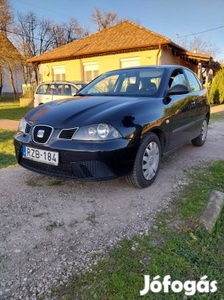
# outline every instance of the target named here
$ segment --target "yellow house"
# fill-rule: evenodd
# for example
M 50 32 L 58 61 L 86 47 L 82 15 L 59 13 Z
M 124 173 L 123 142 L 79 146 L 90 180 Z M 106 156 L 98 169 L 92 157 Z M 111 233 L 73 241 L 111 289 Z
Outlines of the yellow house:
M 97 76 L 102 73 L 109 70 L 133 66 L 147 65 L 178 64 L 186 66 L 191 69 L 201 77 L 202 75 L 202 68 L 209 70 L 212 59 L 209 55 L 189 52 L 180 46 L 172 42 L 169 38 L 149 30 L 137 24 L 126 20 L 116 25 L 81 39 L 77 40 L 65 45 L 47 52 L 39 56 L 34 57 L 28 60 L 28 62 L 36 65 L 39 69 L 39 81 L 59 80 L 78 81 L 84 81 L 89 82 Z

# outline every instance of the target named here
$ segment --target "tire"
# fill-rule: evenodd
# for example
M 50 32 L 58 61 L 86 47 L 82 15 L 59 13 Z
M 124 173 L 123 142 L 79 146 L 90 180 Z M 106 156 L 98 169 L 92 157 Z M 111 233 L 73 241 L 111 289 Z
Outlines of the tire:
M 205 142 L 207 137 L 208 125 L 208 120 L 206 117 L 203 121 L 201 129 L 200 135 L 192 140 L 192 144 L 195 146 L 199 146 L 197 147 L 203 146 Z
M 130 185 L 137 188 L 145 188 L 151 185 L 154 181 L 156 177 L 159 170 L 161 159 L 161 144 L 159 139 L 154 133 L 150 133 L 145 137 L 143 138 L 136 155 L 132 172 L 125 177 Z

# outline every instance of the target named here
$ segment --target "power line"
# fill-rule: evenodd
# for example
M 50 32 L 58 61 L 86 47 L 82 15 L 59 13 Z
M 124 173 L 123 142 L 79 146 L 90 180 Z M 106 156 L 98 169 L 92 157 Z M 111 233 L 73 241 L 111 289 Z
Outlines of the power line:
M 32 37 L 26 34 L 21 33 L 13 31 L 11 31 L 7 29 L 7 30 L 4 31 L 11 34 L 19 35 L 18 36 L 24 37 L 31 40 L 33 39 L 34 40 L 44 41 L 46 42 L 49 40 L 45 40 L 37 37 L 34 37 L 30 38 Z
M 224 28 L 224 25 L 214 28 L 212 28 L 207 30 L 194 33 L 188 34 L 189 35 L 179 36 L 177 33 L 178 38 L 183 38 L 191 36 L 198 34 L 200 34 L 215 30 L 219 29 Z
M 29 2 L 21 0 L 19 1 L 22 2 L 26 5 L 30 5 L 34 7 L 34 9 L 35 11 L 35 8 L 38 9 L 42 10 L 56 14 L 60 15 L 60 16 L 62 15 L 67 17 L 71 17 L 67 14 L 65 14 L 62 12 L 55 11 L 48 9 L 47 9 L 38 5 L 31 3 L 31 1 L 27 1 Z
M 49 42 L 49 39 L 45 39 L 40 37 L 40 38 L 33 36 L 32 37 L 29 35 L 22 33 L 17 32 L 15 31 L 11 31 L 7 29 L 5 30 L 4 31 L 4 32 L 17 35 L 21 37 L 23 37 L 27 39 L 31 42 L 34 40 L 37 40 L 43 42 Z M 78 39 L 76 38 L 72 40 Z M 1 30 L 0 32 L 1 34 Z

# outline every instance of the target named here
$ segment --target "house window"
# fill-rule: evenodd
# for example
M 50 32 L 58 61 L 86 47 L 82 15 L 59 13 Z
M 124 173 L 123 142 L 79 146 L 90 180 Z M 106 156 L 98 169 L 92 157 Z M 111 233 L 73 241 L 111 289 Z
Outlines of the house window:
M 140 58 L 138 57 L 134 57 L 136 58 L 128 58 L 122 59 L 120 60 L 121 68 L 125 68 L 130 67 L 140 66 Z
M 53 81 L 61 81 L 66 80 L 65 70 L 65 66 L 56 66 L 52 68 L 53 72 Z
M 99 75 L 99 63 L 95 62 L 93 63 L 85 63 L 83 64 L 84 68 L 84 81 L 89 82 L 95 78 Z

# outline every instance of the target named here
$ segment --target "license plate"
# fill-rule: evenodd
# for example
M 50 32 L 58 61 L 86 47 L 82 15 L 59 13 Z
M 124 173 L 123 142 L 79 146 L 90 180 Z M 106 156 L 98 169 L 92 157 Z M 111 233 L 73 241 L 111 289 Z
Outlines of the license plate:
M 59 161 L 59 156 L 58 152 L 50 151 L 43 150 L 29 147 L 23 145 L 22 152 L 22 154 L 23 158 L 24 158 L 36 161 L 47 164 L 56 165 L 58 165 Z

